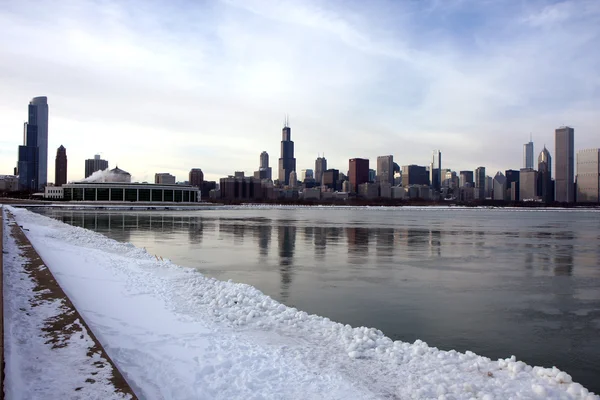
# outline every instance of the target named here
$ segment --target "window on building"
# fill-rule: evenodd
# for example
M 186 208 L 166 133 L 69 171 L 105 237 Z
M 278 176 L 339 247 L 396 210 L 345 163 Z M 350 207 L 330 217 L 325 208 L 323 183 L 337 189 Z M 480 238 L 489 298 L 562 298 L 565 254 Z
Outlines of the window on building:
M 123 196 L 124 192 L 122 188 L 115 188 L 111 189 L 111 201 L 122 201 L 124 200 Z
M 83 200 L 83 189 L 81 188 L 74 188 L 73 191 L 73 200 L 75 200 L 79 201 Z
M 94 201 L 95 199 L 96 193 L 96 189 L 94 188 L 85 188 L 84 190 L 85 196 L 85 200 L 88 201 Z
M 137 189 L 125 189 L 125 201 L 137 201 Z
M 97 200 L 100 201 L 109 201 L 109 189 L 107 188 L 98 188 L 97 191 Z
M 150 189 L 139 189 L 139 201 L 143 201 L 147 202 L 150 201 Z
M 152 195 L 152 201 L 155 202 L 161 202 L 162 200 L 162 190 L 156 189 L 152 189 L 151 193 Z

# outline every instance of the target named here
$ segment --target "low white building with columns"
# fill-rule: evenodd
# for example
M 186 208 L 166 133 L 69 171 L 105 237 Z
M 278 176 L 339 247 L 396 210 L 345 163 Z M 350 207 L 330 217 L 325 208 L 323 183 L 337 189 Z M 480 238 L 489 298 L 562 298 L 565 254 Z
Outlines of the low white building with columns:
M 91 201 L 114 202 L 162 202 L 185 203 L 194 203 L 200 201 L 200 193 L 198 188 L 190 185 L 168 184 L 130 183 L 108 182 L 76 182 L 63 185 L 64 196 L 64 200 L 69 201 Z

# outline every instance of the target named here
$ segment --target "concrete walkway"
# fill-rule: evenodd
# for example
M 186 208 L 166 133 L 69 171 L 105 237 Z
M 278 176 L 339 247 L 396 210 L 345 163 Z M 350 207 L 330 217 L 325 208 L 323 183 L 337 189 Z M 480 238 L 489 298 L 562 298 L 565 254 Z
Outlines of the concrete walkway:
M 106 368 L 109 364 L 113 373 L 110 380 L 116 392 L 134 399 L 137 398 L 130 386 L 97 339 L 94 334 L 71 302 L 41 258 L 29 241 L 23 231 L 14 220 L 9 211 L 5 210 L 9 224 L 5 232 L 1 232 L 4 225 L 3 216 L 4 212 L 0 212 L 0 237 L 2 237 L 1 246 L 5 235 L 11 235 L 17 243 L 22 257 L 26 259 L 23 269 L 35 284 L 36 302 L 47 300 L 62 302 L 61 310 L 65 310 L 58 317 L 44 322 L 44 327 L 41 332 L 32 332 L 32 334 L 44 336 L 53 347 L 68 346 L 68 340 L 71 335 L 77 335 L 81 333 L 73 329 L 74 321 L 79 321 L 80 325 L 93 341 L 93 345 L 88 348 L 87 355 L 89 363 L 99 369 Z M 4 363 L 2 363 L 2 389 L 0 393 L 0 399 L 4 398 Z M 4 339 L 2 335 L 0 357 L 4 359 Z M 4 266 L 2 257 L 0 253 L 0 267 L 3 271 L 0 275 L 0 281 L 4 273 Z M 101 362 L 92 359 L 92 354 L 101 353 Z M 5 296 L 11 293 L 2 293 L 2 285 L 0 285 L 0 303 Z M 86 382 L 95 384 L 94 376 L 90 376 Z M 0 333 L 4 331 L 3 317 L 1 326 Z M 0 312 L 2 313 L 3 303 Z M 36 305 L 32 302 L 32 306 Z

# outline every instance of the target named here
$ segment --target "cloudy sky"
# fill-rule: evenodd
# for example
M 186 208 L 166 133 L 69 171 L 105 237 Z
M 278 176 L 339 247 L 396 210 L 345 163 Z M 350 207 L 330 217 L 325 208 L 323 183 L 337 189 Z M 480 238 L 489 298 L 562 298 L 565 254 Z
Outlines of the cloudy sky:
M 58 1 L 0 0 L 0 173 L 12 173 L 30 98 L 48 95 L 50 108 L 48 180 L 53 182 L 55 149 L 62 144 L 67 148 L 69 181 L 84 178 L 84 160 L 99 152 L 112 168 L 117 164 L 141 181 L 152 181 L 155 172 L 170 172 L 185 181 L 190 168 L 201 167 L 208 179 L 217 179 L 241 169 L 250 175 L 258 167 L 260 151 L 266 150 L 276 171 L 284 115 L 289 113 L 298 169 L 313 168 L 318 153 L 325 153 L 329 167 L 347 171 L 349 157 L 366 157 L 374 166 L 377 155 L 393 154 L 397 164 L 428 164 L 434 149 L 442 150 L 444 167 L 460 170 L 486 166 L 490 176 L 498 170 L 522 167 L 522 147 L 532 133 L 536 156 L 545 144 L 554 155 L 553 129 L 565 124 L 575 128 L 575 150 L 600 146 L 600 1 L 494 0 L 313 1 L 226 0 L 222 1 L 82 0 Z

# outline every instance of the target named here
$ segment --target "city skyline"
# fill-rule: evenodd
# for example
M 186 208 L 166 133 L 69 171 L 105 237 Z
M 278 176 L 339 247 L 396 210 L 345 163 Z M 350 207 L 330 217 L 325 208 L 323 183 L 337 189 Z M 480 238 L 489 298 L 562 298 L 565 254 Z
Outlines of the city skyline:
M 114 165 L 123 165 L 139 181 L 152 181 L 156 172 L 165 171 L 184 178 L 192 167 L 201 167 L 210 181 L 240 170 L 254 172 L 257 154 L 264 150 L 276 158 L 281 116 L 291 114 L 296 144 L 297 170 L 313 168 L 317 153 L 326 153 L 329 166 L 344 171 L 350 157 L 374 159 L 390 153 L 400 165 L 427 165 L 433 148 L 444 151 L 444 165 L 458 171 L 484 165 L 489 173 L 522 166 L 522 146 L 532 131 L 538 149 L 545 147 L 555 155 L 553 133 L 557 126 L 569 125 L 577 131 L 575 150 L 598 147 L 600 97 L 596 69 L 600 57 L 593 49 L 600 32 L 600 2 L 583 0 L 566 2 L 542 1 L 531 3 L 423 2 L 413 3 L 381 2 L 371 6 L 356 2 L 340 4 L 244 2 L 210 2 L 180 10 L 168 5 L 104 2 L 104 8 L 93 2 L 36 5 L 41 11 L 31 14 L 28 4 L 9 0 L 0 12 L 0 33 L 8 39 L 0 54 L 5 63 L 0 78 L 4 89 L 0 95 L 0 168 L 4 174 L 13 170 L 25 115 L 22 105 L 35 96 L 48 96 L 52 110 L 48 146 L 50 153 L 63 144 L 69 149 L 69 181 L 83 178 L 78 168 L 90 154 L 100 153 Z M 577 63 L 555 63 L 556 53 L 564 59 L 577 59 Z M 54 177 L 53 163 L 49 162 L 48 177 Z M 44 29 L 52 21 L 53 31 Z

